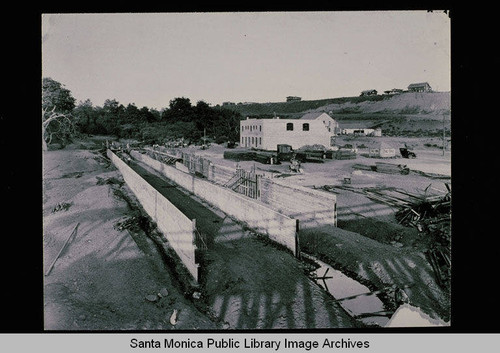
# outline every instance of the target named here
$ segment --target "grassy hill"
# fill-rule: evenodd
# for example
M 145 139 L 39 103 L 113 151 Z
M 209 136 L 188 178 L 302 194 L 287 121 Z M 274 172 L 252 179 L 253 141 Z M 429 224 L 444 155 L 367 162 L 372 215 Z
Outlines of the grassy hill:
M 275 114 L 283 118 L 299 118 L 307 112 L 326 112 L 340 123 L 341 128 L 365 127 L 363 128 L 380 127 L 385 135 L 426 136 L 432 136 L 442 134 L 443 124 L 443 117 L 445 126 L 449 131 L 450 125 L 451 96 L 450 92 L 432 92 L 424 93 L 406 92 L 395 96 L 382 95 L 362 97 L 346 97 L 306 101 L 266 103 L 239 104 L 230 108 L 240 113 L 244 116 L 266 118 L 271 117 Z

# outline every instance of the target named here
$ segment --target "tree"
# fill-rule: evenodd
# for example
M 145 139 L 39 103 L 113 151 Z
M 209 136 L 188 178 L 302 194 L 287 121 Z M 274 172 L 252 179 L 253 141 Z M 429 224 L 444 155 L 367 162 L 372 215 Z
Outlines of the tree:
M 70 119 L 68 114 L 58 113 L 54 109 L 50 111 L 43 110 L 42 115 L 42 150 L 46 151 L 48 148 L 48 144 L 50 144 L 55 136 L 64 144 L 70 140 L 72 136 L 76 133 L 73 122 Z
M 169 105 L 169 109 L 165 110 L 162 115 L 162 119 L 170 122 L 181 121 L 187 122 L 192 121 L 194 111 L 189 98 L 182 97 L 178 98 L 175 98 L 170 101 Z
M 71 114 L 75 106 L 75 100 L 68 89 L 64 88 L 62 84 L 50 78 L 42 78 L 42 149 L 47 151 L 47 144 L 53 141 L 54 137 L 64 144 L 69 141 L 76 131 L 75 130 Z
M 42 78 L 42 109 L 45 111 L 53 111 L 64 114 L 71 113 L 75 106 L 75 98 L 72 97 L 71 92 L 67 89 L 60 83 L 50 78 Z
M 81 132 L 88 133 L 93 133 L 96 123 L 97 115 L 94 109 L 92 102 L 87 98 L 84 102 L 80 101 L 78 105 L 74 108 L 73 113 L 76 120 L 76 124 Z
M 144 121 L 150 123 L 155 122 L 160 120 L 160 114 L 159 112 L 154 110 L 155 109 L 150 109 L 145 106 L 144 107 L 140 109 L 140 117 L 141 121 Z

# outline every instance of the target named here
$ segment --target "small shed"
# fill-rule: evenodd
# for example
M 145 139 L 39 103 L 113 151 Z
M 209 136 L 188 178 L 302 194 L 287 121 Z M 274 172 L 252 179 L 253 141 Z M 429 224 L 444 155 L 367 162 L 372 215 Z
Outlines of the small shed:
M 384 142 L 381 142 L 377 147 L 373 147 L 369 149 L 369 157 L 374 158 L 394 158 L 396 155 L 396 149 L 388 144 Z

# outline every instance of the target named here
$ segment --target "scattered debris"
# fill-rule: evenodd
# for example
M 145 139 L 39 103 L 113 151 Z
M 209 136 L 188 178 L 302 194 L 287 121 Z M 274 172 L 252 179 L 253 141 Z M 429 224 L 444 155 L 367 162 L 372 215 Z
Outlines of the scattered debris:
M 137 223 L 139 222 L 138 221 L 136 217 L 131 217 L 121 221 L 120 221 L 114 224 L 113 228 L 116 230 L 121 231 L 127 229 L 135 229 L 138 227 Z
M 174 310 L 170 318 L 170 324 L 175 326 L 177 322 L 177 313 L 178 313 L 177 309 L 174 309 Z
M 150 294 L 152 295 L 148 295 L 144 298 L 148 301 L 151 302 L 155 302 L 160 298 L 155 294 Z
M 401 305 L 405 303 L 409 303 L 409 298 L 407 294 L 403 289 L 398 287 L 399 288 L 396 288 L 394 295 L 394 299 L 397 305 Z
M 52 209 L 52 213 L 55 213 L 59 211 L 66 211 L 71 207 L 73 203 L 72 202 L 70 203 L 63 202 L 58 204 Z
M 97 181 L 97 185 L 113 184 L 121 187 L 124 183 L 124 180 L 120 180 L 114 177 L 111 177 L 106 179 L 96 176 Z
M 451 273 L 450 269 L 451 265 L 450 255 L 451 251 L 451 188 L 449 184 L 445 183 L 447 193 L 429 195 L 428 192 L 430 185 L 425 189 L 423 194 L 415 194 L 399 189 L 392 187 L 388 187 L 358 188 L 347 185 L 325 185 L 320 188 L 333 193 L 335 189 L 346 190 L 364 195 L 370 199 L 380 203 L 386 204 L 397 209 L 395 216 L 397 222 L 402 225 L 409 227 L 414 227 L 418 229 L 420 233 L 429 237 L 430 243 L 429 247 L 425 254 L 436 276 L 437 283 L 443 287 L 447 287 L 450 283 Z M 400 247 L 399 242 L 395 242 L 393 246 Z
M 169 293 L 167 289 L 165 287 L 161 289 L 160 288 L 159 294 L 161 297 L 165 297 L 168 296 Z

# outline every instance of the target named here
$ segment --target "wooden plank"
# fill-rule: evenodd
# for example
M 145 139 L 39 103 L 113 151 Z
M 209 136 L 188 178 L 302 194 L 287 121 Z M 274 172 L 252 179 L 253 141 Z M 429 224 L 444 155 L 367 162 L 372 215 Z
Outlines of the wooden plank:
M 69 236 L 60 250 L 56 257 L 51 264 L 48 269 L 45 275 L 46 276 L 48 276 L 50 273 L 53 267 L 63 251 L 66 247 L 73 235 L 76 234 L 78 227 L 80 223 L 77 223 L 77 224 L 70 235 Z

